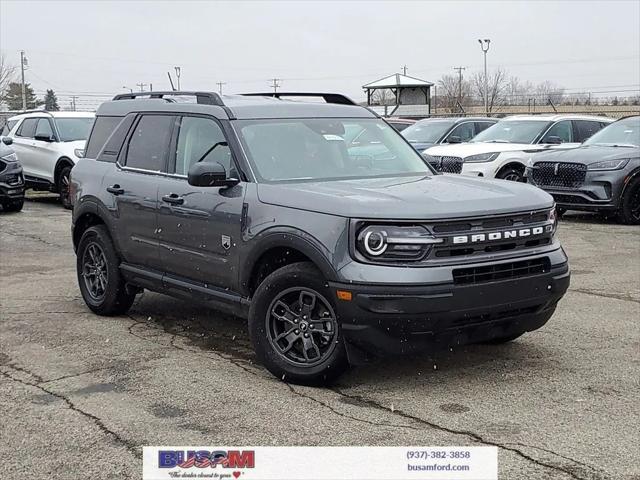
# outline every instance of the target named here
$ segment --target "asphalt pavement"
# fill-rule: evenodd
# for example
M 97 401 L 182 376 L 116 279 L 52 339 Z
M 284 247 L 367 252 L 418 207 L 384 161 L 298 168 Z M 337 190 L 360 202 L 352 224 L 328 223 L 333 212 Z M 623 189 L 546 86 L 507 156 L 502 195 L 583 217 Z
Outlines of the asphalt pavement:
M 84 305 L 77 286 L 74 255 L 70 237 L 70 212 L 63 209 L 52 196 L 33 196 L 20 214 L 0 213 L 0 471 L 5 479 L 141 479 L 141 454 L 143 445 L 377 445 L 384 446 L 489 445 L 499 447 L 499 479 L 640 479 L 640 227 L 626 226 L 590 215 L 569 214 L 561 223 L 559 234 L 572 263 L 572 286 L 552 319 L 544 328 L 503 346 L 470 346 L 432 356 L 397 358 L 351 370 L 334 388 L 322 389 L 289 385 L 275 378 L 255 362 L 244 322 L 198 305 L 147 292 L 140 296 L 127 316 L 108 318 L 96 316 Z

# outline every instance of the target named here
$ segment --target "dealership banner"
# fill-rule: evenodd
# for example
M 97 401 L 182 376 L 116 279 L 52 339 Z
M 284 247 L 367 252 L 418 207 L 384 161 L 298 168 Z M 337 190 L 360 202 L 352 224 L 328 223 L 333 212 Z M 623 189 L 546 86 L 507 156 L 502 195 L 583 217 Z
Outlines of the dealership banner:
M 497 447 L 251 447 L 213 446 L 191 447 L 160 446 L 162 447 L 143 447 L 143 480 L 198 479 L 233 480 L 497 480 Z

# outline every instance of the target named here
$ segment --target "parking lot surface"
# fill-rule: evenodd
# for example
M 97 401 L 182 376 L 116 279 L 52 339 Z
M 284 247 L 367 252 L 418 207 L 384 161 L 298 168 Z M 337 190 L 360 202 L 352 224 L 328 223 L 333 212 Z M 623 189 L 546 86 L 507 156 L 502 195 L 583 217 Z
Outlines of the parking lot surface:
M 244 322 L 203 307 L 149 292 L 140 296 L 127 316 L 108 318 L 92 315 L 81 298 L 76 283 L 75 258 L 70 239 L 70 215 L 51 196 L 33 196 L 20 214 L 0 214 L 0 469 L 4 478 L 72 479 L 140 478 L 142 445 L 498 445 L 500 479 L 640 479 L 640 410 L 638 399 L 640 372 L 640 230 L 588 215 L 568 215 L 560 225 L 560 235 L 573 269 L 572 286 L 551 321 L 542 329 L 503 346 L 469 346 L 436 355 L 394 359 L 351 370 L 334 388 L 320 389 L 289 385 L 274 378 L 254 361 Z

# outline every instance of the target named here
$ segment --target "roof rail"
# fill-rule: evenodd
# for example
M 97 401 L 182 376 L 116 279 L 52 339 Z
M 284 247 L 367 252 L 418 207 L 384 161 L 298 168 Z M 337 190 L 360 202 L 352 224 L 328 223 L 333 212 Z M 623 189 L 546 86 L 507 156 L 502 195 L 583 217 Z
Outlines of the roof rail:
M 267 92 L 265 93 L 245 93 L 240 95 L 245 96 L 263 96 L 276 98 L 280 99 L 282 97 L 318 97 L 323 98 L 326 103 L 349 105 L 357 105 L 354 101 L 344 95 L 336 93 L 299 92 Z
M 200 104 L 221 106 L 225 106 L 221 98 L 217 93 L 211 92 L 200 92 L 178 91 L 152 91 L 150 92 L 134 92 L 116 95 L 112 100 L 118 100 L 135 99 L 139 97 L 148 97 L 152 99 L 162 99 L 166 96 L 192 96 L 196 97 L 197 103 Z
M 28 114 L 35 113 L 42 113 L 47 114 L 51 116 L 53 116 L 51 112 L 43 109 L 30 109 L 32 110 L 28 110 L 18 111 L 14 114 L 17 115 Z

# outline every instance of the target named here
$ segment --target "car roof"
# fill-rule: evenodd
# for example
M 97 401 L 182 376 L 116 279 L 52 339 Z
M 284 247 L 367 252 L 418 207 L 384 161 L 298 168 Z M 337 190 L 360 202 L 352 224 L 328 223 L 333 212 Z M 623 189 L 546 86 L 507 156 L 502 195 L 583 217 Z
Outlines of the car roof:
M 9 118 L 8 120 L 19 120 L 25 118 L 42 117 L 65 118 L 91 118 L 95 116 L 95 113 L 91 112 L 71 111 L 57 111 L 53 112 L 42 110 L 38 110 L 16 115 Z
M 538 115 L 514 115 L 505 117 L 499 121 L 503 121 L 526 120 L 536 120 L 552 122 L 563 120 L 586 120 L 608 122 L 612 122 L 616 120 L 608 117 L 591 115 L 571 114 L 542 114 Z
M 432 117 L 434 118 L 429 118 L 421 120 L 417 123 L 429 123 L 442 122 L 446 121 L 455 124 L 460 123 L 464 121 L 485 121 L 494 123 L 500 120 L 496 118 L 486 117 Z
M 97 112 L 97 116 L 123 116 L 135 112 L 151 112 L 196 113 L 213 115 L 219 118 L 238 119 L 316 118 L 378 118 L 376 114 L 366 108 L 355 104 L 335 103 L 324 103 L 288 100 L 284 98 L 275 98 L 271 96 L 243 95 L 220 95 L 208 93 L 194 92 L 192 96 L 200 95 L 204 97 L 211 95 L 212 103 L 189 103 L 171 98 L 171 95 L 187 96 L 187 92 L 164 92 L 162 98 L 151 98 L 139 99 L 135 96 L 121 95 L 112 100 L 101 104 Z M 312 95 L 304 93 L 299 95 L 307 97 Z M 295 92 L 287 96 L 296 97 Z M 351 101 L 335 93 L 346 101 Z M 320 96 L 333 94 L 317 94 Z

